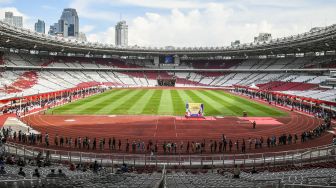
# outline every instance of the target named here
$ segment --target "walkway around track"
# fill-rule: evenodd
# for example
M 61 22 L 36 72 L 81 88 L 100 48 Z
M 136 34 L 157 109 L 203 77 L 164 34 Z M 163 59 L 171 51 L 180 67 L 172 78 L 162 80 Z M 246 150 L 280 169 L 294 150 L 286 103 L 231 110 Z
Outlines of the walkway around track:
M 175 166 L 181 166 L 193 168 L 199 168 L 204 166 L 224 168 L 227 167 L 231 167 L 236 164 L 240 165 L 244 165 L 244 167 L 253 166 L 257 167 L 260 166 L 274 166 L 301 165 L 315 162 L 336 160 L 336 145 L 328 145 L 312 148 L 291 151 L 267 153 L 245 154 L 241 154 L 229 155 L 225 154 L 201 155 L 158 155 L 136 154 L 113 154 L 107 153 L 101 154 L 93 153 L 77 152 L 58 150 L 51 150 L 27 146 L 11 143 L 7 143 L 5 146 L 6 153 L 11 154 L 25 158 L 30 158 L 35 159 L 38 153 L 42 152 L 44 159 L 46 156 L 46 152 L 49 151 L 51 160 L 60 163 L 91 163 L 95 161 L 100 162 L 103 166 L 112 167 L 125 163 L 136 166 L 144 166 L 151 165 L 171 168 Z

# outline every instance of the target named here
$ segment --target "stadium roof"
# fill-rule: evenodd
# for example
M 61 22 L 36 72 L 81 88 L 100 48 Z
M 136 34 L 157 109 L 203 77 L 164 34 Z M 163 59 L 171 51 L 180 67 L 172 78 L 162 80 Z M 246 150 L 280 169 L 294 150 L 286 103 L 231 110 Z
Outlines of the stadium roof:
M 177 55 L 181 57 L 204 57 L 227 56 L 244 57 L 268 55 L 304 53 L 330 51 L 335 51 L 336 47 L 336 24 L 309 32 L 282 38 L 274 39 L 268 42 L 243 44 L 236 47 L 187 47 L 179 48 L 171 47 L 167 48 L 145 47 L 134 46 L 124 47 L 120 47 L 108 44 L 84 42 L 79 41 L 56 36 L 51 36 L 35 32 L 27 29 L 15 27 L 0 21 L 0 46 L 3 50 L 10 49 L 30 50 L 50 52 L 56 52 L 59 54 L 64 54 L 68 53 L 77 54 L 106 55 L 131 56 L 147 56 L 170 55 Z

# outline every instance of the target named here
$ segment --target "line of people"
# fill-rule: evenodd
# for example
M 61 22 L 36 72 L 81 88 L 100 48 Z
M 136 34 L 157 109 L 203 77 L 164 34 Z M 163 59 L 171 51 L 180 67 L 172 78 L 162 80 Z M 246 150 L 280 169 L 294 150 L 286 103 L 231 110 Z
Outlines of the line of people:
M 295 144 L 298 143 L 298 139 L 301 138 L 301 142 L 305 142 L 321 136 L 323 132 L 324 132 L 330 128 L 330 121 L 326 120 L 326 122 L 312 130 L 302 132 L 302 134 L 284 134 L 277 136 L 273 135 L 268 137 L 232 139 L 227 137 L 223 134 L 221 139 L 214 139 L 208 140 L 204 139 L 199 141 L 187 141 L 183 140 L 177 141 L 161 141 L 161 144 L 157 141 L 149 140 L 147 142 L 139 139 L 131 141 L 114 137 L 104 138 L 76 137 L 76 138 L 61 136 L 57 134 L 54 137 L 53 147 L 60 148 L 69 148 L 77 150 L 92 151 L 105 151 L 133 153 L 148 153 L 155 154 L 159 152 L 166 154 L 190 154 L 197 153 L 201 154 L 206 152 L 215 153 L 226 153 L 235 152 L 244 153 L 249 150 L 264 148 L 270 148 L 283 145 Z M 20 132 L 17 134 L 8 129 L 3 128 L 0 137 L 5 141 L 9 139 L 15 142 L 30 145 L 37 145 L 50 147 L 50 137 L 48 133 L 43 134 L 24 134 Z M 160 151 L 160 147 L 163 149 Z

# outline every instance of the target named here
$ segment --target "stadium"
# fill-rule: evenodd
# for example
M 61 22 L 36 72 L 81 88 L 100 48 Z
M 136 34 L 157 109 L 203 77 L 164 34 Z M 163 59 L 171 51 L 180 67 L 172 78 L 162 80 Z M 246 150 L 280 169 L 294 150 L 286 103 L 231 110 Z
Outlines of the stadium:
M 3 113 L 0 117 L 1 135 L 1 160 L 9 174 L 18 172 L 18 167 L 9 164 L 28 163 L 25 169 L 27 174 L 33 174 L 35 166 L 39 166 L 42 178 L 9 176 L 0 176 L 0 187 L 332 187 L 336 186 L 335 156 L 336 86 L 336 25 L 326 26 L 303 33 L 267 41 L 234 45 L 226 47 L 159 47 L 119 46 L 81 41 L 43 34 L 0 21 L 0 108 Z M 50 177 L 48 173 L 52 169 L 61 169 L 66 173 L 67 179 Z M 84 168 L 89 170 L 74 170 L 75 165 L 78 169 Z M 48 164 L 41 168 L 41 163 Z

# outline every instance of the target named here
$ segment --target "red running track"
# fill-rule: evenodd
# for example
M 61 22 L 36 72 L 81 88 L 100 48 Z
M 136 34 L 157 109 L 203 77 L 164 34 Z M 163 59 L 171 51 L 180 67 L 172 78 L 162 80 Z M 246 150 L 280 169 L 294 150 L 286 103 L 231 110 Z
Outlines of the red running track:
M 303 131 L 310 131 L 322 123 L 322 120 L 294 112 L 289 112 L 290 116 L 277 118 L 275 119 L 283 124 L 279 125 L 271 125 L 267 124 L 261 125 L 257 125 L 256 129 L 252 129 L 252 125 L 248 120 L 244 120 L 234 117 L 217 118 L 209 121 L 203 120 L 198 120 L 194 121 L 188 120 L 178 120 L 174 117 L 158 116 L 99 116 L 93 115 L 89 116 L 61 115 L 53 115 L 33 114 L 22 119 L 37 130 L 44 134 L 48 132 L 50 136 L 50 141 L 53 145 L 53 139 L 56 134 L 66 137 L 89 137 L 92 143 L 93 138 L 101 139 L 105 138 L 107 142 L 110 137 L 115 137 L 116 140 L 121 139 L 123 147 L 127 138 L 130 142 L 140 140 L 147 142 L 148 140 L 157 141 L 159 144 L 159 151 L 162 151 L 162 143 L 166 141 L 178 143 L 184 142 L 185 148 L 187 141 L 193 141 L 200 142 L 206 140 L 206 145 L 208 148 L 209 140 L 221 140 L 223 134 L 234 143 L 238 138 L 241 144 L 243 137 L 247 143 L 248 138 L 258 138 L 263 137 L 265 143 L 267 138 L 273 135 L 278 136 L 285 134 L 297 134 L 299 138 L 298 142 L 300 142 L 300 136 Z M 324 132 L 323 136 L 307 142 L 294 144 L 266 149 L 270 152 L 305 148 L 318 146 L 331 143 L 332 138 L 332 134 Z M 263 152 L 265 149 L 249 150 L 247 152 Z

